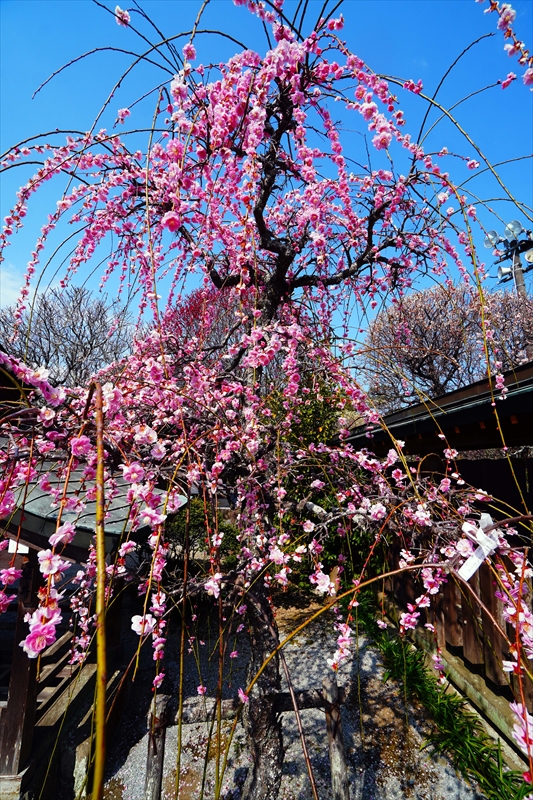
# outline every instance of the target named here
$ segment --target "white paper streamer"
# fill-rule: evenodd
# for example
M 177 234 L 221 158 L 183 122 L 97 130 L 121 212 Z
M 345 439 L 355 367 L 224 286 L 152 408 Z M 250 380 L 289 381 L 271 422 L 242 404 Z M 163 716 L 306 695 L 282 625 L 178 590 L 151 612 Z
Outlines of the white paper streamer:
M 490 527 L 493 523 L 492 517 L 489 514 L 483 513 L 480 519 L 480 527 L 476 528 L 472 523 L 465 523 L 463 526 L 463 531 L 469 539 L 475 542 L 478 546 L 474 552 L 464 563 L 458 571 L 459 577 L 466 581 L 472 577 L 487 557 L 491 555 L 499 545 L 497 528 L 486 535 L 484 529 Z

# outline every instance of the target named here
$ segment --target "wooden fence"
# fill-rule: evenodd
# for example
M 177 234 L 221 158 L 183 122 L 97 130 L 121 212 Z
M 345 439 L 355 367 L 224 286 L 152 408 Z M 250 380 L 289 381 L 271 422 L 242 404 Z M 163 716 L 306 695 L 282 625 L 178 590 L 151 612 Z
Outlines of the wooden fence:
M 521 687 L 518 676 L 503 669 L 502 662 L 515 660 L 510 651 L 509 642 L 514 642 L 516 635 L 514 628 L 506 623 L 503 614 L 503 602 L 494 596 L 497 586 L 493 571 L 488 563 L 484 562 L 466 584 L 451 574 L 441 592 L 433 597 L 431 607 L 421 610 L 419 630 L 415 640 L 429 650 L 436 650 L 437 646 L 456 663 L 459 658 L 463 666 L 461 671 L 476 689 L 476 693 L 483 693 L 494 700 L 495 696 L 507 700 L 524 698 L 529 711 L 533 711 L 533 682 L 523 673 Z M 404 573 L 385 581 L 385 592 L 389 599 L 388 612 L 396 616 L 425 591 L 419 578 L 413 573 Z M 399 569 L 399 545 L 392 549 L 389 562 L 391 569 Z M 422 627 L 427 621 L 435 627 L 434 635 Z M 511 728 L 506 724 L 502 732 L 508 737 Z M 483 710 L 487 711 L 487 704 L 483 704 Z

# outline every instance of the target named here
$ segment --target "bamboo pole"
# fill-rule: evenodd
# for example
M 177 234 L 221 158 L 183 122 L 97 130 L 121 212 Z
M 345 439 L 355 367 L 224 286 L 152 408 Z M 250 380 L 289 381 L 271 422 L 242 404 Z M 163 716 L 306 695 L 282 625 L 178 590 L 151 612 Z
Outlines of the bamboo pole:
M 96 438 L 97 459 L 96 470 L 96 553 L 97 559 L 96 586 L 96 637 L 97 661 L 95 712 L 95 750 L 92 800 L 102 800 L 103 796 L 105 763 L 106 757 L 106 705 L 107 663 L 105 617 L 105 592 L 106 570 L 104 520 L 105 512 L 104 475 L 103 418 L 102 386 L 97 382 L 95 394 Z

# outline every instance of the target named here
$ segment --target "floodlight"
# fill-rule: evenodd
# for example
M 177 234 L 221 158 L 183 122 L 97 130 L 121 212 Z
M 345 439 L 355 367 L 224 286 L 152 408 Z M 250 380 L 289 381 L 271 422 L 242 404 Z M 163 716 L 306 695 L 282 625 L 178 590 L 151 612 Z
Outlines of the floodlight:
M 511 278 L 512 274 L 512 268 L 499 265 L 498 270 L 498 279 L 501 281 L 508 280 Z
M 528 263 L 533 264 L 533 245 L 532 248 L 528 249 L 525 253 L 525 259 Z
M 497 232 L 493 230 L 489 230 L 484 240 L 484 246 L 489 249 L 496 247 L 500 240 L 500 238 Z
M 512 220 L 514 221 L 509 222 L 505 228 L 504 231 L 505 238 L 510 242 L 516 240 L 522 232 L 523 228 L 520 222 L 516 220 Z

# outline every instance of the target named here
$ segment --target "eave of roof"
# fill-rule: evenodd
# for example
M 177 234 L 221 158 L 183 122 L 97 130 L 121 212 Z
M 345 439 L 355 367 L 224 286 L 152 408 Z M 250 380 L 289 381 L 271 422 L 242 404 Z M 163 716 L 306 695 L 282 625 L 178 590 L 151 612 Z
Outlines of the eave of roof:
M 446 437 L 447 443 L 459 451 L 475 449 L 502 447 L 504 443 L 508 446 L 533 444 L 533 362 L 504 374 L 504 380 L 507 391 L 506 400 L 495 399 L 496 406 L 493 405 L 493 397 L 498 398 L 501 393 L 492 383 L 492 393 L 488 378 L 450 393 L 384 416 L 381 428 L 376 428 L 369 432 L 366 426 L 355 429 L 347 441 L 356 448 L 367 447 L 377 453 L 389 448 L 395 438 L 406 442 L 404 450 L 407 454 L 424 454 L 443 449 L 443 444 L 437 437 L 442 432 Z

